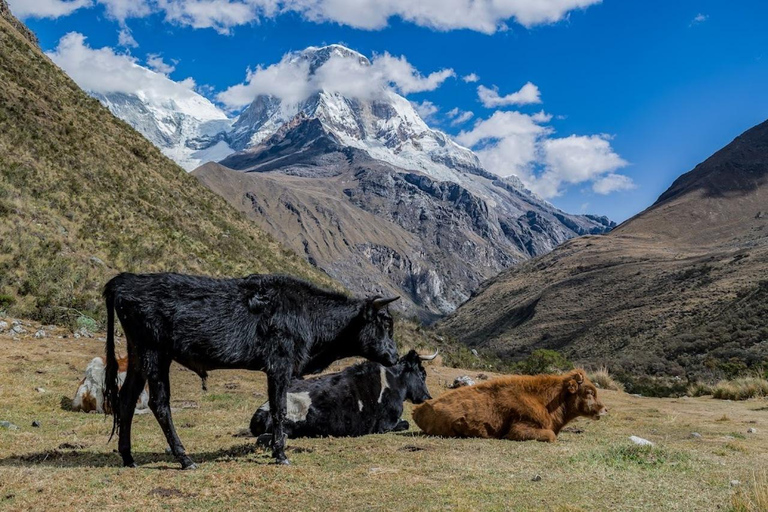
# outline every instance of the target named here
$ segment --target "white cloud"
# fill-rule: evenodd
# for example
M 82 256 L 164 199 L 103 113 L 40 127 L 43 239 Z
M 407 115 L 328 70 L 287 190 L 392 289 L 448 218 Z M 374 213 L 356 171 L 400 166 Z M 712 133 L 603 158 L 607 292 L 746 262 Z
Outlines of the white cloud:
M 416 2 L 409 0 L 96 0 L 105 6 L 109 16 L 119 21 L 146 16 L 155 13 L 163 13 L 168 22 L 198 28 L 211 28 L 226 34 L 234 27 L 286 13 L 297 13 L 308 20 L 316 22 L 331 22 L 362 29 L 380 29 L 387 26 L 391 18 L 399 18 L 407 22 L 441 31 L 468 29 L 490 34 L 507 28 L 508 23 L 515 22 L 527 27 L 560 21 L 572 11 L 598 4 L 602 0 L 420 0 Z M 56 17 L 68 15 L 75 10 L 90 5 L 90 0 L 10 0 L 14 12 L 21 16 Z
M 468 121 L 474 117 L 474 113 L 470 111 L 463 111 L 458 108 L 454 108 L 446 113 L 446 116 L 451 119 L 450 126 L 457 126 L 463 124 Z
M 553 119 L 551 115 L 541 112 L 531 115 L 513 111 L 496 111 L 491 117 L 477 121 L 472 129 L 460 132 L 456 139 L 461 144 L 474 148 L 484 166 L 490 171 L 503 176 L 513 174 L 518 176 L 528 188 L 546 198 L 558 196 L 571 184 L 591 182 L 596 193 L 605 194 L 620 190 L 627 190 L 635 186 L 630 178 L 613 172 L 628 164 L 611 147 L 609 137 L 603 135 L 583 136 L 573 135 L 562 138 L 553 137 L 554 131 L 547 123 Z
M 411 102 L 412 105 L 421 118 L 425 120 L 429 120 L 438 112 L 439 108 L 432 102 L 428 100 L 424 100 L 421 102 Z
M 698 13 L 693 19 L 690 24 L 689 26 L 692 26 L 703 23 L 708 20 L 709 16 L 702 13 Z
M 471 73 L 463 76 L 462 79 L 465 82 L 470 83 L 474 83 L 479 81 L 480 77 L 475 73 Z
M 217 99 L 228 107 L 234 109 L 247 105 L 259 94 L 273 95 L 290 104 L 298 103 L 317 91 L 324 90 L 331 93 L 338 93 L 351 97 L 369 99 L 382 95 L 389 89 L 393 88 L 404 94 L 434 90 L 442 84 L 446 79 L 456 75 L 452 69 L 444 69 L 424 76 L 403 57 L 395 57 L 387 53 L 375 56 L 370 64 L 364 57 L 334 54 L 312 73 L 308 61 L 302 57 L 302 53 L 292 53 L 284 56 L 280 62 L 266 67 L 260 66 L 253 70 L 248 70 L 246 79 L 243 83 L 235 85 L 217 95 Z
M 531 117 L 535 122 L 540 123 L 547 123 L 551 121 L 553 117 L 551 114 L 545 113 L 543 110 L 539 112 L 532 115 Z
M 107 47 L 96 49 L 87 46 L 85 36 L 79 33 L 71 32 L 62 37 L 56 49 L 46 54 L 59 66 L 84 90 L 102 94 L 113 93 L 135 94 L 151 103 L 166 105 L 170 101 L 174 102 L 178 110 L 194 115 L 201 119 L 217 119 L 223 116 L 220 110 L 195 92 L 196 83 L 190 77 L 178 83 L 163 75 L 137 64 L 136 59 L 129 55 L 116 53 L 112 48 Z
M 176 24 L 200 29 L 205 28 L 212 28 L 221 34 L 229 34 L 232 27 L 250 23 L 264 16 L 274 14 L 269 5 L 276 2 L 262 1 L 248 1 L 244 2 L 228 0 L 156 0 L 159 8 L 164 11 L 166 21 Z
M 131 31 L 129 30 L 127 26 L 123 26 L 120 30 L 118 34 L 118 45 L 125 48 L 135 48 L 139 46 L 137 42 L 132 35 Z
M 62 16 L 66 16 L 79 9 L 92 6 L 91 0 L 7 0 L 11 10 L 17 18 L 57 18 Z
M 459 143 L 469 147 L 474 148 L 485 168 L 502 176 L 513 174 L 517 175 L 529 188 L 535 180 L 533 173 L 533 164 L 537 161 L 539 148 L 539 140 L 552 130 L 540 125 L 533 120 L 531 116 L 513 111 L 497 111 L 490 118 L 477 121 L 471 130 L 460 132 L 456 138 Z
M 595 191 L 604 194 L 617 190 L 624 189 L 632 184 L 631 178 L 621 175 L 613 174 L 609 177 L 605 175 L 629 164 L 612 149 L 608 136 L 602 135 L 582 136 L 572 135 L 564 138 L 547 139 L 542 142 L 543 160 L 546 169 L 541 178 L 547 188 L 547 193 L 553 196 L 559 194 L 560 189 L 563 184 L 573 184 L 586 182 L 601 178 L 594 184 Z M 610 186 L 621 187 L 610 190 Z
M 381 79 L 394 84 L 404 94 L 408 94 L 416 92 L 431 91 L 437 88 L 447 79 L 455 76 L 453 69 L 445 69 L 431 73 L 425 77 L 420 74 L 403 56 L 395 57 L 385 52 L 383 55 L 375 56 L 372 65 L 372 70 L 375 75 L 379 75 Z
M 147 54 L 147 66 L 154 71 L 162 74 L 167 76 L 171 74 L 175 69 L 176 60 L 173 64 L 169 64 L 165 62 L 161 55 L 157 54 Z
M 389 18 L 396 17 L 423 26 L 438 30 L 469 29 L 491 34 L 507 28 L 507 22 L 512 20 L 527 27 L 536 25 L 556 22 L 564 18 L 571 10 L 582 9 L 601 2 L 600 0 L 420 0 L 416 2 L 409 0 L 286 0 L 281 3 L 282 9 L 300 12 L 308 19 L 315 21 L 330 21 L 365 29 L 379 29 L 387 26 Z
M 477 90 L 478 96 L 482 104 L 488 108 L 493 108 L 501 106 L 514 105 L 536 104 L 541 102 L 540 92 L 538 86 L 528 81 L 519 91 L 501 97 L 496 86 L 490 89 L 482 85 L 478 86 Z
M 636 188 L 636 186 L 632 180 L 627 176 L 611 173 L 594 182 L 592 187 L 593 191 L 599 194 L 606 195 L 617 191 L 630 190 Z
M 139 18 L 147 16 L 153 12 L 153 8 L 147 0 L 95 0 L 98 4 L 103 5 L 109 17 L 122 22 L 129 18 Z

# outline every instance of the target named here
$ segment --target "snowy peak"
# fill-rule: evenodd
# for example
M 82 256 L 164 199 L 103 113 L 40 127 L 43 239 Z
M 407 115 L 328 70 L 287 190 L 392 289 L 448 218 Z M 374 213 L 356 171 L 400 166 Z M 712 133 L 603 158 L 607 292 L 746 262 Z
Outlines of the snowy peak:
M 467 172 L 476 174 L 484 172 L 478 159 L 472 151 L 455 143 L 445 134 L 429 127 L 406 98 L 386 86 L 361 96 L 347 95 L 335 90 L 320 89 L 299 103 L 289 104 L 274 96 L 260 95 L 244 110 L 234 125 L 229 140 L 232 147 L 240 151 L 262 144 L 282 126 L 300 113 L 308 117 L 320 120 L 326 129 L 346 145 L 367 151 L 372 157 L 404 169 L 422 172 L 442 180 L 461 181 L 461 174 Z M 370 67 L 371 63 L 366 57 L 341 45 L 331 45 L 323 47 L 311 47 L 292 56 L 288 62 L 307 62 L 310 76 L 322 72 L 321 68 L 334 59 L 349 59 L 355 66 Z
M 113 92 L 109 93 L 89 93 L 109 109 L 115 116 L 119 117 L 145 136 L 167 156 L 189 171 L 208 161 L 222 159 L 234 150 L 217 135 L 227 131 L 231 128 L 232 123 L 225 113 L 206 98 L 190 89 L 183 88 L 166 78 L 169 84 L 175 84 L 167 89 L 173 93 L 165 97 L 139 89 L 136 93 Z M 155 73 L 147 69 L 146 73 Z
M 361 65 L 370 66 L 371 64 L 370 60 L 361 54 L 344 46 L 337 44 L 333 44 L 321 47 L 308 47 L 297 54 L 295 58 L 309 62 L 309 73 L 314 74 L 321 67 L 334 57 L 346 59 L 352 59 L 358 61 Z

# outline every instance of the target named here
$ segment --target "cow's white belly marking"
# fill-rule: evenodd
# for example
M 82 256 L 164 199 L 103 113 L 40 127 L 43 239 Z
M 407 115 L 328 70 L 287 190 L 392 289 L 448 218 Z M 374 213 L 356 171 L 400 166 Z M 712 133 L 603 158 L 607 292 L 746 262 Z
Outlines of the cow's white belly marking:
M 298 393 L 287 393 L 287 399 L 286 418 L 291 421 L 296 422 L 301 421 L 305 421 L 311 405 L 311 399 L 308 392 L 300 392 Z M 264 411 L 270 411 L 269 402 L 266 402 L 258 409 Z
M 382 402 L 384 391 L 390 387 L 387 380 L 387 374 L 386 369 L 382 366 L 380 369 L 380 373 L 381 387 L 380 394 L 378 398 L 378 403 Z

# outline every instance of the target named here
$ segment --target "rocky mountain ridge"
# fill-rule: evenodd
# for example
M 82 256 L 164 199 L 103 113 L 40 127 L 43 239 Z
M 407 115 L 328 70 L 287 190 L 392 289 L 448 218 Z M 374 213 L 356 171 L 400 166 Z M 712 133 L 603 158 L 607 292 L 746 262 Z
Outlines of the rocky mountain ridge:
M 507 359 L 519 359 L 539 348 L 559 350 L 576 362 L 607 365 L 611 370 L 627 374 L 668 375 L 686 379 L 732 377 L 742 372 L 763 367 L 768 359 L 768 197 L 768 121 L 749 130 L 677 180 L 653 205 L 600 238 L 590 236 L 568 241 L 550 253 L 506 271 L 483 284 L 473 298 L 440 323 L 440 329 L 468 345 L 488 348 Z

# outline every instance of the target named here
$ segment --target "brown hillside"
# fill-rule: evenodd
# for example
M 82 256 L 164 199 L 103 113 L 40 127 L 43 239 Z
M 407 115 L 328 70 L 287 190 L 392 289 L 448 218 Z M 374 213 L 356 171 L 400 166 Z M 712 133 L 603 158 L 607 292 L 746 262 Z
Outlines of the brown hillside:
M 674 183 L 653 206 L 604 236 L 590 236 L 572 240 L 548 255 L 529 261 L 485 283 L 479 292 L 439 326 L 469 345 L 487 347 L 506 357 L 518 359 L 538 348 L 557 349 L 578 362 L 600 364 L 631 374 L 662 374 L 694 377 L 735 373 L 766 364 L 768 357 L 768 153 L 768 122 L 748 131 Z
M 101 313 L 100 288 L 109 276 L 119 271 L 152 271 L 169 270 L 224 275 L 279 271 L 303 276 L 329 285 L 332 281 L 276 242 L 164 156 L 145 139 L 86 94 L 42 53 L 2 2 L 0 21 L 0 309 L 48 322 L 69 322 L 82 314 L 98 317 Z

